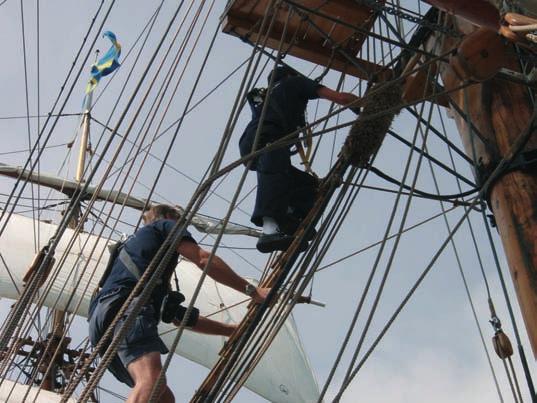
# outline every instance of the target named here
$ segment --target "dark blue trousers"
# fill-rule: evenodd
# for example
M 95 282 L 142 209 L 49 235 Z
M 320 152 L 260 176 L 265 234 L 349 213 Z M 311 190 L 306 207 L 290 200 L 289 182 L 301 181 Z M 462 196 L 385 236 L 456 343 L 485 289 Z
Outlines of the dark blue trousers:
M 249 169 L 256 170 L 258 182 L 255 205 L 251 220 L 257 226 L 263 226 L 262 217 L 267 216 L 273 218 L 281 226 L 288 216 L 288 208 L 292 209 L 292 216 L 297 219 L 304 218 L 312 207 L 315 195 L 316 181 L 313 176 L 291 165 L 291 156 L 288 146 L 264 153 L 254 159 Z M 248 155 L 252 151 L 255 129 L 245 131 L 239 143 L 241 156 Z M 263 134 L 258 149 L 278 138 L 274 131 L 267 130 Z

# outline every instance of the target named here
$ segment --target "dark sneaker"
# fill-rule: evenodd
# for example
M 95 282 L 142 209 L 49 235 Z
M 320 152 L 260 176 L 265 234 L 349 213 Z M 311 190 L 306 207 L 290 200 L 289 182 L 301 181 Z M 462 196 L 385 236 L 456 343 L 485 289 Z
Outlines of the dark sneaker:
M 257 243 L 256 248 L 262 253 L 270 253 L 276 251 L 285 251 L 290 246 L 294 239 L 293 236 L 282 233 L 277 233 L 273 234 L 262 234 Z

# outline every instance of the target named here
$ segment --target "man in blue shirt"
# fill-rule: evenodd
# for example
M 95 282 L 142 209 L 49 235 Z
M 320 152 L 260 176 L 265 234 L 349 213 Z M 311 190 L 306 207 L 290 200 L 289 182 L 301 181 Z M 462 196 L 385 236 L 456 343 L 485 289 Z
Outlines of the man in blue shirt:
M 258 184 L 255 205 L 251 220 L 255 225 L 263 227 L 263 233 L 257 244 L 257 249 L 263 253 L 287 249 L 294 239 L 292 235 L 297 228 L 299 222 L 306 217 L 313 204 L 317 188 L 317 180 L 310 174 L 294 167 L 291 163 L 290 147 L 282 147 L 261 154 L 252 161 L 250 169 L 256 171 Z M 239 142 L 241 156 L 245 156 L 253 151 L 255 136 L 258 126 L 262 124 L 256 149 L 259 149 L 305 126 L 305 111 L 309 100 L 320 98 L 326 99 L 341 105 L 350 105 L 356 107 L 357 96 L 349 93 L 334 91 L 310 79 L 298 74 L 286 66 L 278 67 L 268 76 L 268 83 L 274 73 L 273 87 L 268 102 L 263 122 L 260 119 L 264 101 L 255 102 L 250 96 L 249 101 L 252 111 L 252 117 Z
M 183 256 L 202 269 L 206 266 L 210 253 L 199 247 L 189 232 L 185 230 L 161 279 L 153 291 L 150 299 L 139 312 L 133 325 L 119 345 L 116 355 L 108 368 L 117 379 L 133 388 L 127 402 L 146 402 L 149 398 L 153 387 L 162 369 L 160 355 L 169 352 L 159 336 L 157 326 L 160 320 L 160 314 L 163 301 L 170 291 L 170 280 L 177 264 L 179 255 Z M 93 346 L 97 344 L 141 276 L 152 260 L 179 218 L 178 210 L 166 205 L 156 205 L 143 215 L 145 225 L 137 231 L 123 244 L 101 289 L 91 301 L 88 317 L 90 340 Z M 216 281 L 252 297 L 255 302 L 260 303 L 265 299 L 269 289 L 255 287 L 237 274 L 218 256 L 213 256 L 207 274 Z M 230 336 L 237 326 L 212 320 L 199 315 L 199 310 L 194 308 L 187 320 L 186 326 L 196 332 L 215 335 Z M 163 403 L 174 403 L 174 396 L 164 382 L 159 400 Z M 173 323 L 179 326 L 187 309 L 182 305 L 177 311 Z M 117 323 L 115 332 L 121 328 L 131 308 Z

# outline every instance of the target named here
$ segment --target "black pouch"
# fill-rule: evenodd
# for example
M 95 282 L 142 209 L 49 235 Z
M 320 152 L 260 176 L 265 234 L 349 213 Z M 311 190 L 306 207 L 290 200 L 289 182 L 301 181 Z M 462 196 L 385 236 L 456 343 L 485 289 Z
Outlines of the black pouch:
M 185 296 L 181 293 L 177 291 L 170 291 L 164 298 L 162 302 L 160 313 L 160 318 L 162 322 L 167 323 L 171 323 L 176 317 L 181 307 L 181 305 L 185 300 Z

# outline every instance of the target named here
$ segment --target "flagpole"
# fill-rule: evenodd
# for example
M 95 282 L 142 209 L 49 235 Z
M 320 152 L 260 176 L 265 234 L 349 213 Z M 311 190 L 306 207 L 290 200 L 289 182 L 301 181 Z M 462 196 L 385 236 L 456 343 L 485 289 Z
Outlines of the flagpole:
M 76 181 L 80 183 L 84 180 L 84 175 L 86 155 L 89 141 L 90 124 L 90 120 L 91 116 L 90 113 L 93 95 L 93 92 L 91 92 L 86 95 L 80 127 L 81 136 L 79 152 L 77 167 L 75 178 Z

